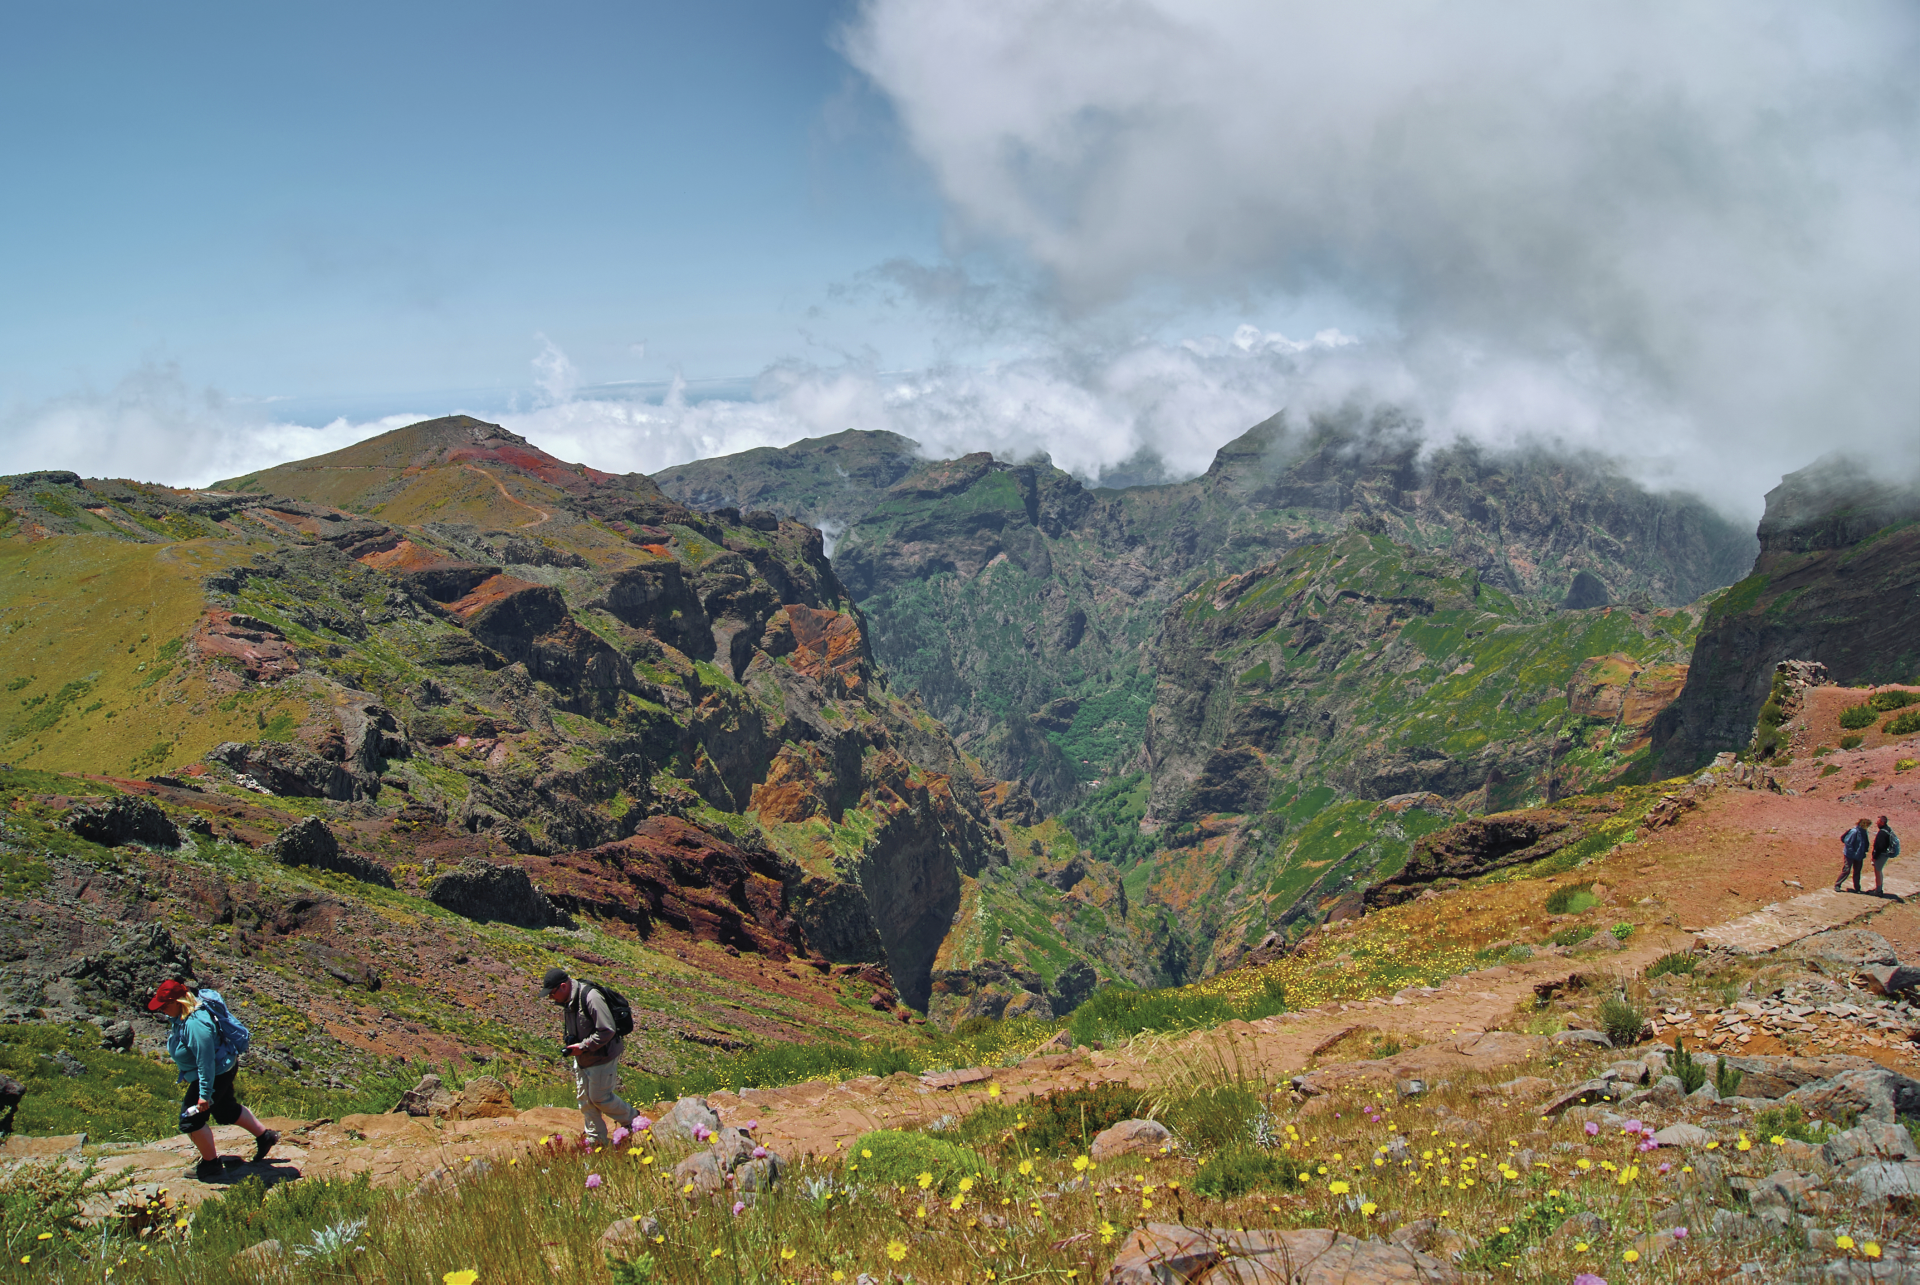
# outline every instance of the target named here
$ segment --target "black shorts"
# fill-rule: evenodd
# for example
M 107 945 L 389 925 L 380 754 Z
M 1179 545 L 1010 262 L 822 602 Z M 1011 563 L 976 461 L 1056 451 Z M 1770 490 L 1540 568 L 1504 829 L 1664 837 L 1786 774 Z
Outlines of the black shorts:
M 210 1115 L 213 1122 L 223 1125 L 230 1125 L 237 1122 L 244 1109 L 235 1092 L 237 1066 L 214 1078 L 210 1112 L 193 1112 L 200 1098 L 198 1079 L 194 1079 L 186 1088 L 181 1111 L 180 1134 L 193 1133 L 206 1126 Z

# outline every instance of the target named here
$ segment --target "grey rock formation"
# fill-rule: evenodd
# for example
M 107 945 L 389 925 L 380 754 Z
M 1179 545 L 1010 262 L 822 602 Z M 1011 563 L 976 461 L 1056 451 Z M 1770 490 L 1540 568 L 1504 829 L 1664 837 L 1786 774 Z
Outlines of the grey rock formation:
M 76 806 L 68 820 L 68 827 L 81 837 L 111 847 L 132 841 L 155 847 L 178 847 L 181 841 L 180 831 L 155 802 L 143 797 L 123 795 L 100 801 L 89 801 Z
M 503 922 L 526 928 L 572 927 L 574 922 L 533 885 L 527 873 L 518 867 L 493 865 L 474 858 L 435 880 L 428 891 L 430 901 L 476 922 Z

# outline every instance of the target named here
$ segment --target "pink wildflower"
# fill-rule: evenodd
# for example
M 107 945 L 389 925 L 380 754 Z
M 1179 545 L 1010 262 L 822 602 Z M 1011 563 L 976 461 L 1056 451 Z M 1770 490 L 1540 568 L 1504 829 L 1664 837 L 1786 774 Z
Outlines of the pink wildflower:
M 629 1130 L 623 1126 L 616 1126 L 609 1136 L 610 1145 L 617 1147 L 631 1135 Z
M 769 1154 L 767 1150 L 764 1146 L 756 1146 L 752 1153 L 752 1158 L 757 1159 L 765 1159 Z
M 1586 1135 L 1590 1137 L 1597 1136 L 1599 1131 L 1599 1127 L 1597 1123 L 1589 1120 L 1584 1126 L 1584 1131 Z
M 643 1115 L 637 1115 L 633 1118 L 632 1127 L 632 1131 L 636 1133 L 650 1129 L 653 1122 L 650 1118 Z
M 1671 1234 L 1675 1240 L 1684 1240 L 1688 1235 L 1688 1229 L 1683 1226 L 1672 1228 Z
M 1637 1119 L 1630 1119 L 1623 1127 L 1623 1132 L 1630 1134 L 1638 1134 L 1642 1132 L 1644 1127 L 1643 1122 Z
M 736 1201 L 732 1207 L 732 1214 L 737 1217 L 747 1208 L 743 1201 Z
M 1593 1273 L 1581 1273 L 1573 1279 L 1572 1285 L 1607 1285 L 1605 1279 Z
M 602 1185 L 602 1177 L 596 1173 L 588 1175 L 585 1181 L 586 1188 L 591 1189 L 595 1189 Z

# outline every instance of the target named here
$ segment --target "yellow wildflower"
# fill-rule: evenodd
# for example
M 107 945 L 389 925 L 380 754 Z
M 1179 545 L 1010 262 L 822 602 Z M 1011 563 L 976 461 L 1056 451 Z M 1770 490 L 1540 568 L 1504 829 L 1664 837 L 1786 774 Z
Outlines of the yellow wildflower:
M 885 1251 L 889 1259 L 896 1263 L 901 1261 L 906 1257 L 908 1250 L 906 1244 L 896 1239 L 888 1242 Z

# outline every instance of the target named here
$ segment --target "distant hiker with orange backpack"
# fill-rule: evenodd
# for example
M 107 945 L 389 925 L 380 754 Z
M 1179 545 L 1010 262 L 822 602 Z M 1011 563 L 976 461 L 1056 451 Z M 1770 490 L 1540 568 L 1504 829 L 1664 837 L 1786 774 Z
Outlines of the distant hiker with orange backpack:
M 617 1096 L 618 1061 L 624 1050 L 624 1036 L 633 1031 L 631 1008 L 617 992 L 597 983 L 572 979 L 564 969 L 548 968 L 541 983 L 551 1001 L 564 1007 L 565 1054 L 572 1058 L 576 1094 L 590 1142 L 595 1148 L 608 1145 L 607 1116 L 613 1117 L 625 1129 L 630 1130 L 637 1112 Z
M 204 988 L 194 992 L 179 980 L 169 979 L 160 984 L 147 1004 L 148 1011 L 164 1013 L 170 1024 L 168 1051 L 179 1069 L 179 1081 L 187 1085 L 179 1118 L 179 1131 L 193 1142 L 202 1159 L 185 1176 L 211 1183 L 223 1172 L 224 1164 L 218 1153 L 210 1122 L 226 1125 L 238 1124 L 257 1139 L 252 1162 L 259 1163 L 279 1140 L 278 1132 L 266 1128 L 239 1100 L 234 1089 L 238 1065 L 251 1040 L 245 1027 L 232 1017 L 218 991 Z
M 1900 850 L 1899 840 L 1889 825 L 1887 816 L 1883 815 L 1878 818 L 1872 845 L 1872 857 L 1875 882 L 1875 895 L 1884 895 L 1883 874 L 1886 861 L 1898 857 Z
M 1843 867 L 1834 885 L 1834 891 L 1840 891 L 1845 880 L 1851 875 L 1853 891 L 1860 892 L 1863 866 L 1871 848 L 1870 821 L 1863 817 L 1858 820 L 1855 826 L 1842 834 L 1843 848 Z

